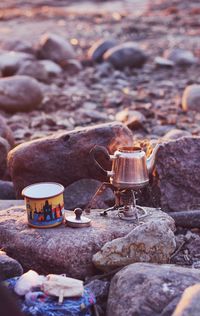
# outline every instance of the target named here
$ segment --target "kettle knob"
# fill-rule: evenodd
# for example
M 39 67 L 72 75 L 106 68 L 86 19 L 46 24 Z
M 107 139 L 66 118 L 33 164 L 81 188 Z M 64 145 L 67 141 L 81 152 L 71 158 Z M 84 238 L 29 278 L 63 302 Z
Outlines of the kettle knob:
M 74 211 L 76 218 L 74 219 L 79 220 L 81 220 L 81 216 L 83 212 L 84 211 L 80 208 L 76 208 Z

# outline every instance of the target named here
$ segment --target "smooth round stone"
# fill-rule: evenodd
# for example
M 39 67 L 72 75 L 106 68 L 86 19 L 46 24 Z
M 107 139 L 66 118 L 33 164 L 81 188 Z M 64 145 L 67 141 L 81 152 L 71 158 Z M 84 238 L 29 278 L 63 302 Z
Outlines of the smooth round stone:
M 185 112 L 186 111 L 190 110 L 200 112 L 200 85 L 194 84 L 195 85 L 190 85 L 186 87 L 183 93 L 182 100 L 182 108 Z
M 117 45 L 116 41 L 114 40 L 100 40 L 96 42 L 95 42 L 90 49 L 89 48 L 88 55 L 89 59 L 93 60 L 95 62 L 101 62 L 103 60 L 103 56 L 106 51 L 111 48 Z
M 182 66 L 188 66 L 197 63 L 197 59 L 193 54 L 191 51 L 186 50 L 178 48 L 174 48 L 176 49 L 169 50 L 165 52 L 164 57 L 172 61 L 177 65 Z
M 33 78 L 26 76 L 12 76 L 14 77 L 2 78 L 0 80 L 0 109 L 8 112 L 29 111 L 35 109 L 41 102 L 43 98 L 43 94 L 39 83 Z
M 123 44 L 118 45 L 113 48 L 109 49 L 103 56 L 104 61 L 107 61 L 111 63 L 114 67 L 118 69 L 122 69 L 126 67 L 141 67 L 146 62 L 147 58 L 146 54 L 145 53 L 136 43 L 132 42 L 128 42 Z

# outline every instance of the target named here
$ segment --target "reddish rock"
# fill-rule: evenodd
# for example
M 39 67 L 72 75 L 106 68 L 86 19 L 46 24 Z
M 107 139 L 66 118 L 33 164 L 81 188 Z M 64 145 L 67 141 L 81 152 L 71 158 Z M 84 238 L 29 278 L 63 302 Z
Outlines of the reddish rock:
M 62 133 L 58 133 L 51 136 L 22 144 L 16 147 L 9 153 L 8 162 L 10 173 L 18 196 L 20 196 L 22 189 L 26 186 L 36 182 L 51 181 L 58 182 L 64 185 L 65 187 L 78 180 L 85 178 L 91 178 L 102 181 L 106 181 L 107 179 L 97 168 L 89 154 L 90 149 L 97 144 L 107 147 L 110 153 L 113 153 L 119 145 L 132 145 L 132 134 L 130 130 L 121 123 L 111 123 L 109 124 L 103 124 Z M 100 161 L 104 162 L 105 167 L 109 168 L 108 162 L 103 157 L 99 157 Z
M 184 290 L 189 286 L 200 282 L 200 274 L 199 270 L 174 266 L 175 265 L 160 265 L 145 263 L 135 263 L 126 267 L 117 273 L 112 280 L 110 288 L 107 309 L 107 316 L 125 316 L 130 315 L 134 316 L 138 315 L 145 316 L 154 316 L 152 315 L 161 316 L 171 316 Z
M 87 276 L 91 276 L 98 273 L 92 262 L 92 256 L 107 242 L 115 238 L 124 236 L 132 230 L 133 224 L 119 220 L 117 216 L 112 216 L 104 217 L 100 216 L 100 211 L 94 210 L 87 216 L 91 218 L 91 227 L 75 228 L 67 227 L 63 224 L 55 228 L 39 229 L 29 228 L 27 224 L 27 214 L 23 207 L 14 207 L 0 212 L 0 246 L 11 256 L 20 262 L 25 270 L 32 269 L 42 274 L 56 273 L 58 274 L 65 273 L 69 276 L 82 279 Z M 71 213 L 69 210 L 67 213 Z
M 200 137 L 185 137 L 161 145 L 157 153 L 156 169 L 159 181 L 157 187 L 155 190 L 159 189 L 160 199 L 160 205 L 162 209 L 170 211 L 177 211 L 193 209 L 198 209 L 200 204 L 200 176 L 199 178 L 200 170 Z

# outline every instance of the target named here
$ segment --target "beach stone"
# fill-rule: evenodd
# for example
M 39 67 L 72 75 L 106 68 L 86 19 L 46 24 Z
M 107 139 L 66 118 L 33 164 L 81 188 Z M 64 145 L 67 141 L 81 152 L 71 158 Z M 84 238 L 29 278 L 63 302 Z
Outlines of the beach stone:
M 189 131 L 177 129 L 171 129 L 170 131 L 165 134 L 163 138 L 166 140 L 174 140 L 184 137 L 189 137 L 193 135 L 189 132 Z
M 173 48 L 175 49 L 168 50 L 164 53 L 164 57 L 170 60 L 176 64 L 176 65 L 183 66 L 189 66 L 193 64 L 197 63 L 197 59 L 193 54 L 192 52 L 187 50 L 178 48 Z
M 0 137 L 1 137 L 7 140 L 11 147 L 13 147 L 15 142 L 14 139 L 13 133 L 10 127 L 7 125 L 6 121 L 3 116 L 0 116 Z
M 57 133 L 47 137 L 25 143 L 18 146 L 9 152 L 8 163 L 10 172 L 17 195 L 20 196 L 22 188 L 32 183 L 48 181 L 58 182 L 64 185 L 65 187 L 74 182 L 81 179 L 91 178 L 101 181 L 107 181 L 107 179 L 96 166 L 89 154 L 91 148 L 97 144 L 107 147 L 110 153 L 113 153 L 120 144 L 127 145 L 132 145 L 132 133 L 126 126 L 120 123 L 113 122 L 112 123 L 101 124 L 90 127 L 81 128 L 68 132 Z M 100 154 L 99 161 L 107 168 L 111 167 L 109 162 L 104 158 Z
M 122 69 L 126 67 L 141 67 L 146 62 L 147 58 L 146 54 L 145 53 L 136 43 L 132 42 L 128 42 L 116 46 L 108 50 L 103 56 L 104 61 L 110 62 L 114 67 L 118 69 Z
M 30 60 L 35 60 L 35 58 L 33 55 L 21 52 L 13 52 L 15 51 L 8 52 L 4 51 L 0 51 L 0 69 L 4 77 L 9 76 L 15 75 L 21 64 L 22 65 L 25 61 Z
M 162 144 L 158 150 L 156 158 L 156 169 L 158 180 L 157 188 L 155 190 L 160 196 L 160 205 L 163 210 L 170 211 L 178 211 L 199 208 L 200 200 L 199 192 L 200 188 L 200 181 L 199 177 L 200 171 L 200 137 L 185 137 Z
M 199 283 L 200 279 L 200 272 L 198 270 L 166 264 L 161 265 L 146 263 L 135 263 L 126 267 L 117 273 L 112 279 L 109 293 L 107 309 L 107 316 L 125 316 L 129 315 L 138 316 L 136 315 L 149 316 L 155 315 L 158 316 L 171 316 L 184 290 L 189 286 Z
M 48 74 L 45 68 L 41 62 L 39 61 L 25 61 L 19 68 L 16 74 L 19 75 L 24 75 L 32 77 L 38 80 L 38 81 L 47 82 L 48 80 Z
M 26 42 L 25 40 L 17 39 L 9 39 L 0 44 L 1 49 L 8 51 L 22 52 L 30 54 L 35 55 L 35 51 L 33 47 L 32 47 L 30 43 Z
M 5 139 L 1 137 L 0 138 L 0 178 L 1 180 L 6 173 L 7 169 L 7 155 L 10 149 L 10 146 L 6 139 Z
M 116 41 L 112 39 L 110 40 L 99 40 L 92 45 L 88 52 L 88 58 L 95 62 L 102 62 L 103 60 L 103 56 L 106 51 L 111 48 L 112 48 L 117 45 Z
M 62 73 L 62 69 L 59 65 L 54 62 L 50 60 L 42 60 L 41 59 L 40 64 L 42 64 L 49 77 L 57 76 L 61 74 Z
M 3 200 L 11 200 L 16 198 L 15 195 L 14 187 L 12 182 L 10 181 L 4 181 L 0 180 L 0 199 Z
M 75 58 L 75 53 L 73 48 L 69 42 L 67 40 L 60 36 L 56 34 L 46 34 L 41 37 L 39 45 L 39 56 L 43 59 L 48 59 L 53 61 L 57 63 L 62 66 L 64 66 L 67 62 L 67 60 Z
M 100 216 L 100 210 L 93 210 L 85 216 L 91 218 L 91 226 L 77 229 L 66 226 L 63 223 L 55 228 L 41 229 L 29 228 L 27 224 L 27 215 L 24 207 L 20 206 L 0 211 L 0 247 L 4 249 L 9 255 L 20 262 L 23 266 L 24 270 L 32 269 L 36 271 L 40 274 L 45 274 L 54 273 L 59 274 L 64 273 L 68 276 L 83 279 L 97 274 L 97 270 L 92 262 L 93 255 L 100 250 L 105 243 L 113 239 L 124 236 L 132 230 L 134 224 L 120 220 L 117 216 L 112 216 L 104 217 Z M 65 212 L 71 215 L 70 211 Z
M 155 210 L 151 217 L 146 219 L 144 223 L 134 228 L 130 233 L 123 237 L 115 239 L 105 244 L 98 253 L 93 256 L 93 262 L 95 266 L 101 270 L 106 271 L 125 266 L 135 262 L 167 263 L 168 263 L 171 255 L 175 250 L 176 246 L 174 231 L 175 231 L 175 227 L 174 220 L 165 213 L 160 211 Z
M 157 56 L 156 58 L 155 56 L 154 63 L 157 65 L 155 66 L 164 67 L 170 67 L 170 68 L 174 66 L 174 62 L 168 59 L 161 57 Z
M 190 110 L 200 112 L 200 85 L 194 84 L 186 87 L 183 93 L 182 100 L 182 108 L 185 112 L 186 111 Z
M 200 314 L 200 307 L 199 303 L 200 297 L 200 283 L 199 283 L 185 289 L 179 302 L 172 316 L 199 316 Z
M 0 250 L 0 280 L 7 280 L 5 279 L 11 278 L 22 275 L 23 273 L 23 269 L 21 265 L 17 260 L 13 259 L 6 254 L 5 252 Z
M 126 124 L 128 128 L 129 128 L 132 130 L 140 128 L 142 128 L 144 123 L 146 120 L 145 116 L 140 112 L 139 111 L 131 110 L 130 110 L 127 108 L 121 111 L 116 114 L 116 120 L 119 121 L 120 121 Z
M 27 76 L 13 76 L 15 77 L 3 78 L 0 79 L 0 109 L 8 112 L 29 111 L 35 109 L 41 102 L 43 98 L 43 95 L 41 90 L 40 85 L 35 79 Z
M 101 181 L 90 179 L 84 179 L 77 181 L 68 186 L 67 187 L 64 192 L 64 201 L 67 209 L 72 210 L 78 207 L 83 208 L 88 204 L 102 183 Z M 114 195 L 111 189 L 107 189 L 104 193 L 101 194 L 95 203 L 94 202 L 93 208 L 106 208 L 109 206 L 114 205 Z

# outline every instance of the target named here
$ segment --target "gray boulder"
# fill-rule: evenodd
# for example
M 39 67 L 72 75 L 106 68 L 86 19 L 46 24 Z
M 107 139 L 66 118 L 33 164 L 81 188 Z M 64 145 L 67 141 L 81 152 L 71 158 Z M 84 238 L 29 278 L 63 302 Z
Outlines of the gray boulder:
M 7 255 L 6 254 L 5 252 L 1 251 L 0 252 L 0 280 L 5 280 L 9 278 L 11 278 L 22 275 L 23 273 L 23 269 L 21 265 L 17 260 L 13 259 Z
M 16 198 L 15 195 L 14 187 L 12 182 L 8 181 L 4 181 L 0 180 L 0 199 L 3 200 L 12 200 Z
M 93 262 L 96 267 L 104 271 L 108 271 L 118 267 L 122 267 L 135 262 L 167 263 L 168 263 L 171 255 L 174 251 L 176 247 L 175 237 L 173 232 L 175 229 L 173 219 L 166 214 L 160 211 L 154 210 L 151 216 L 147 217 L 142 224 L 133 229 L 129 234 L 125 236 L 106 243 L 98 253 L 93 256 Z
M 200 306 L 199 302 L 200 298 L 200 283 L 199 283 L 185 289 L 179 302 L 172 316 L 199 316 L 200 314 Z
M 174 48 L 170 50 L 167 50 L 164 55 L 165 57 L 173 62 L 177 65 L 182 66 L 189 66 L 193 64 L 197 63 L 197 59 L 193 54 L 192 52 L 184 49 L 178 48 Z
M 13 52 L 15 51 L 8 52 L 4 51 L 0 51 L 0 69 L 4 77 L 5 76 L 11 76 L 15 74 L 19 68 L 25 61 L 30 60 L 35 60 L 35 58 L 33 55 L 21 52 Z
M 121 44 L 114 47 L 108 50 L 103 56 L 104 61 L 110 62 L 114 67 L 118 69 L 122 69 L 126 67 L 141 67 L 146 62 L 147 58 L 146 54 L 145 53 L 136 43 L 132 42 L 126 42 L 128 43 Z
M 135 263 L 126 267 L 117 273 L 112 280 L 110 288 L 107 309 L 107 316 L 125 316 L 129 315 L 134 316 L 171 316 L 183 292 L 187 287 L 200 282 L 200 274 L 199 270 L 180 267 L 172 265 L 159 265 L 147 263 Z
M 200 191 L 200 181 L 199 177 L 200 171 L 200 137 L 185 137 L 161 145 L 157 153 L 156 166 L 157 174 L 158 176 L 157 187 L 154 188 L 157 193 L 159 192 L 160 197 L 160 205 L 163 210 L 174 211 L 178 211 L 199 208 L 200 202 L 199 189 Z
M 16 147 L 9 153 L 8 162 L 10 173 L 18 196 L 20 196 L 22 189 L 26 186 L 33 183 L 47 181 L 59 182 L 65 186 L 65 187 L 78 180 L 86 178 L 90 178 L 102 181 L 109 180 L 100 171 L 96 166 L 89 154 L 92 147 L 97 144 L 107 147 L 111 154 L 120 144 L 127 145 L 132 145 L 132 134 L 130 130 L 121 123 L 111 123 L 109 124 L 102 124 L 70 131 L 71 132 L 58 133 L 51 136 L 22 144 Z M 100 156 L 99 161 L 103 163 L 108 169 L 110 165 L 105 159 L 106 158 Z
M 29 111 L 35 109 L 41 102 L 43 98 L 43 95 L 41 90 L 40 85 L 36 80 L 27 76 L 13 76 L 15 77 L 4 78 L 0 79 L 0 109 L 8 112 Z
M 112 40 L 100 40 L 94 43 L 90 49 L 89 48 L 88 54 L 88 58 L 95 62 L 101 62 L 103 60 L 103 56 L 106 51 L 111 48 L 112 48 L 117 45 L 116 41 L 111 39 Z
M 85 207 L 90 201 L 102 183 L 100 181 L 92 179 L 83 179 L 75 182 L 68 186 L 67 187 L 64 192 L 64 198 L 65 204 L 67 207 L 67 209 L 72 210 L 78 207 L 85 208 Z M 104 193 L 101 194 L 95 203 L 93 203 L 92 208 L 106 208 L 111 205 L 114 205 L 114 195 L 111 189 L 107 189 Z
M 164 141 L 170 140 L 174 140 L 184 137 L 189 137 L 193 135 L 189 132 L 189 131 L 177 129 L 171 129 L 170 131 L 165 134 L 163 138 L 166 140 Z
M 10 39 L 6 41 L 2 43 L 1 43 L 0 47 L 4 50 L 8 51 L 21 52 L 30 54 L 35 55 L 35 51 L 31 44 L 25 41 L 26 40 L 16 39 Z
M 56 34 L 45 34 L 41 39 L 39 44 L 39 48 L 38 53 L 39 51 L 39 56 L 43 59 L 48 59 L 53 61 L 61 65 L 62 66 L 66 64 L 67 60 L 75 58 L 75 53 L 73 48 L 69 42 L 62 37 Z
M 47 82 L 48 80 L 48 74 L 43 64 L 39 61 L 25 61 L 19 68 L 16 74 L 19 75 L 24 75 L 32 77 L 38 80 L 38 81 Z
M 182 108 L 184 111 L 188 111 L 192 110 L 193 111 L 200 112 L 200 85 L 194 84 L 186 87 L 183 93 L 182 100 Z
M 6 173 L 7 171 L 7 155 L 10 149 L 10 146 L 6 139 L 5 139 L 1 137 L 0 138 L 0 178 L 2 179 Z
M 14 141 L 15 143 L 13 133 L 9 126 L 7 125 L 6 121 L 3 116 L 0 116 L 0 137 L 1 137 L 7 140 L 11 147 L 15 146 L 14 145 Z
M 62 73 L 62 69 L 59 65 L 54 62 L 50 60 L 42 60 L 41 59 L 40 64 L 42 64 L 49 77 L 57 76 L 61 74 Z

